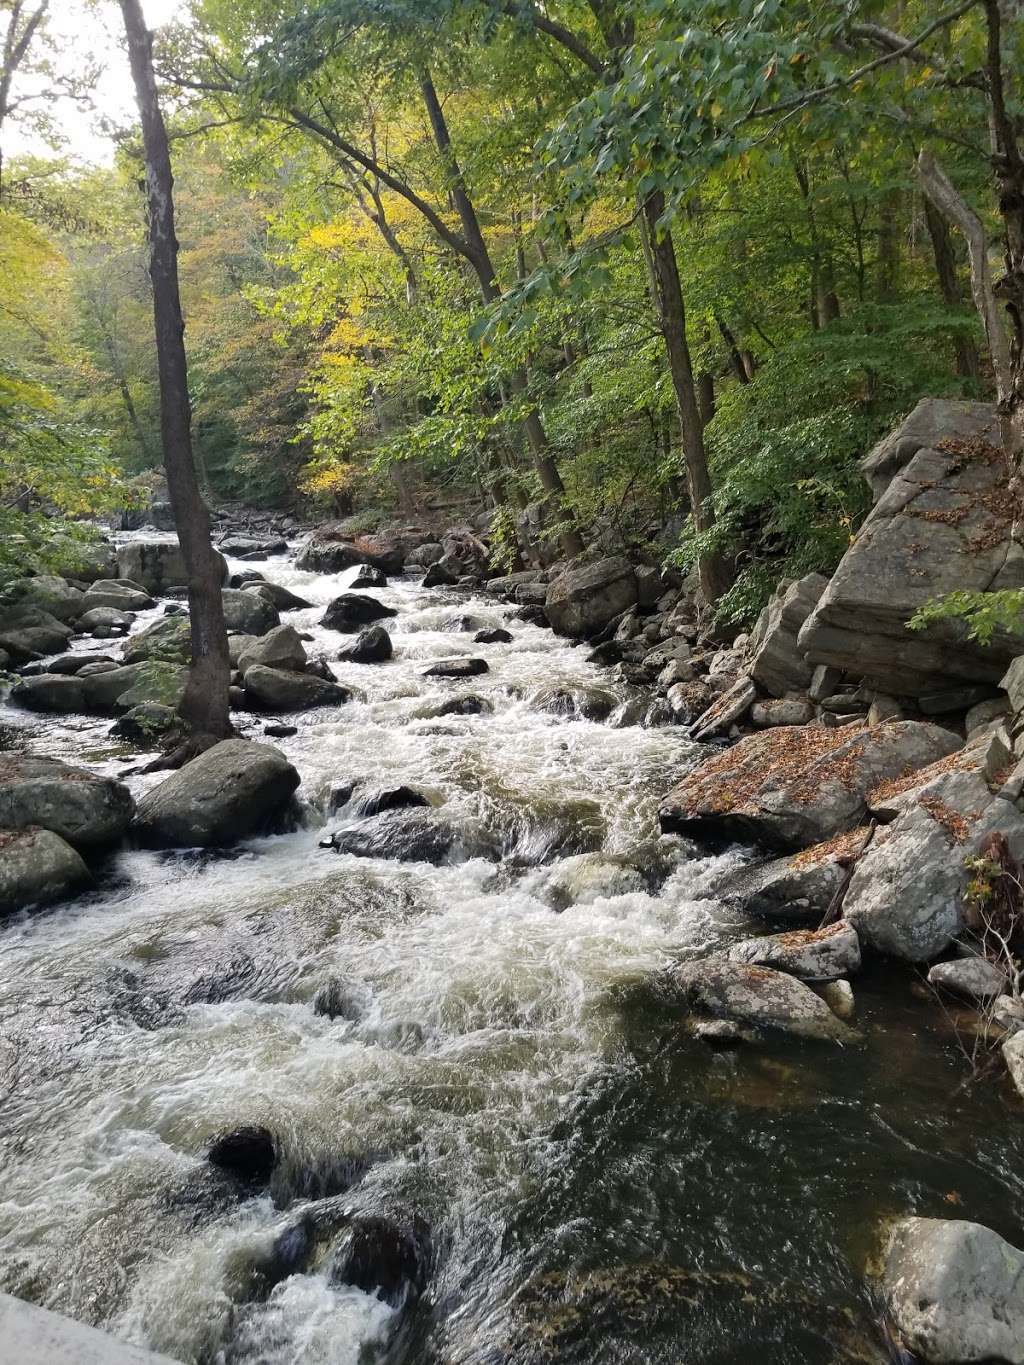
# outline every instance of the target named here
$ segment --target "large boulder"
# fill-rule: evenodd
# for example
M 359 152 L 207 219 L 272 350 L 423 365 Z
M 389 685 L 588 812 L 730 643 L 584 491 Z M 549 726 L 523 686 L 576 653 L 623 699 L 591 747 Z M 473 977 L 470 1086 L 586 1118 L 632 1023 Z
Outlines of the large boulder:
M 243 674 L 246 703 L 255 710 L 282 711 L 295 711 L 345 703 L 351 695 L 349 691 L 337 683 L 311 674 L 251 663 Z
M 237 668 L 244 676 L 250 667 L 256 665 L 302 673 L 308 661 L 302 641 L 293 627 L 284 625 L 275 628 L 253 642 L 238 655 Z
M 397 616 L 397 611 L 381 603 L 378 599 L 364 593 L 342 593 L 330 602 L 320 624 L 328 628 L 347 633 L 355 633 L 379 620 Z
M 801 628 L 828 585 L 828 580 L 820 574 L 810 574 L 793 583 L 781 585 L 761 614 L 749 641 L 746 673 L 762 688 L 779 699 L 791 691 L 806 690 L 811 680 L 812 669 L 798 649 L 797 638 Z
M 983 592 L 1024 587 L 1024 552 L 1010 541 L 1013 507 L 1005 492 L 1006 470 L 995 407 L 925 399 L 898 430 L 867 458 L 864 468 L 876 488 L 892 477 L 800 633 L 799 648 L 809 662 L 841 668 L 884 694 L 918 696 L 968 683 L 997 684 L 1013 654 L 1024 652 L 1022 637 L 998 634 L 986 644 L 967 639 L 963 624 L 953 620 L 932 625 L 922 632 L 909 632 L 907 622 L 924 604 L 954 590 Z
M 895 1225 L 886 1262 L 883 1287 L 887 1305 L 899 1337 L 915 1357 L 931 1365 L 965 1365 L 969 1362 L 1008 1362 L 1012 1365 L 1024 1365 L 1024 1253 L 984 1226 L 967 1221 L 909 1217 Z
M 307 609 L 315 605 L 283 586 L 272 582 L 251 580 L 247 582 L 233 582 L 231 586 L 242 588 L 267 600 L 275 606 L 279 612 Z
M 5 589 L 4 596 L 5 604 L 13 607 L 35 608 L 45 612 L 63 623 L 73 622 L 83 611 L 83 593 L 71 585 L 61 576 L 44 574 L 33 577 L 16 580 Z
M 222 594 L 225 625 L 228 630 L 261 636 L 277 627 L 281 623 L 277 606 L 265 597 L 251 591 L 236 589 L 224 589 Z
M 187 575 L 183 558 L 177 542 L 153 540 L 136 540 L 121 546 L 118 551 L 118 563 L 119 577 L 133 581 L 155 596 L 163 595 L 167 589 L 187 582 Z M 223 582 L 227 577 L 227 563 L 218 552 L 214 551 L 221 568 Z
M 0 915 L 16 912 L 32 905 L 48 904 L 64 897 L 89 880 L 89 872 L 80 855 L 63 838 L 49 830 L 36 827 L 14 830 L 0 828 Z
M 186 665 L 191 659 L 191 630 L 189 617 L 185 614 L 161 618 L 152 625 L 130 638 L 125 644 L 121 657 L 127 665 L 156 660 Z
M 857 829 L 831 840 L 779 858 L 747 865 L 727 872 L 714 886 L 715 896 L 741 909 L 747 914 L 785 923 L 819 924 L 846 876 L 846 869 L 863 843 L 866 830 Z
M 143 796 L 139 803 L 135 827 L 142 841 L 153 846 L 207 847 L 226 844 L 256 831 L 286 804 L 300 783 L 298 772 L 277 748 L 236 739 L 221 741 L 197 757 Z
M 436 864 L 457 860 L 475 849 L 468 848 L 464 831 L 443 812 L 432 808 L 415 807 L 390 810 L 360 820 L 334 833 L 328 843 L 335 851 L 360 857 L 377 858 L 399 861 L 422 861 Z
M 664 983 L 670 999 L 692 1013 L 730 1022 L 744 1029 L 783 1033 L 798 1037 L 844 1042 L 851 1032 L 816 993 L 793 975 L 763 967 L 734 962 L 721 953 L 701 960 L 675 967 L 667 974 Z
M 362 663 L 374 663 L 388 661 L 393 656 L 393 645 L 389 634 L 382 626 L 372 626 L 360 632 L 353 645 L 341 651 L 338 656 L 339 661 Z
M 102 777 L 51 758 L 22 755 L 0 755 L 0 828 L 19 829 L 36 826 L 52 831 L 77 848 L 87 848 L 111 844 L 122 835 L 130 823 L 135 807 L 131 794 L 124 785 L 111 778 Z
M 613 619 L 637 604 L 638 588 L 635 570 L 629 561 L 621 557 L 610 557 L 586 565 L 568 567 L 548 586 L 544 603 L 544 611 L 552 627 L 557 633 L 576 638 L 585 638 L 595 634 L 611 623 Z
M 379 569 L 385 574 L 401 573 L 404 563 L 404 550 L 399 541 L 383 535 L 365 535 L 354 539 L 337 524 L 329 524 L 318 528 L 296 559 L 296 568 L 324 573 L 337 573 L 360 564 L 368 564 Z
M 661 829 L 704 840 L 751 842 L 786 852 L 815 845 L 866 822 L 869 793 L 881 782 L 933 762 L 956 751 L 962 742 L 952 732 L 931 723 L 901 722 L 874 729 L 832 729 L 819 726 L 781 727 L 752 734 L 693 769 L 667 796 L 660 807 Z
M 83 596 L 81 605 L 83 613 L 98 608 L 111 608 L 125 612 L 134 612 L 146 610 L 156 605 L 153 598 L 126 583 L 115 580 L 96 580 Z
M 45 610 L 28 606 L 17 606 L 0 609 L 0 646 L 15 664 L 24 663 L 41 656 L 57 653 L 65 649 L 72 634 L 71 629 Z

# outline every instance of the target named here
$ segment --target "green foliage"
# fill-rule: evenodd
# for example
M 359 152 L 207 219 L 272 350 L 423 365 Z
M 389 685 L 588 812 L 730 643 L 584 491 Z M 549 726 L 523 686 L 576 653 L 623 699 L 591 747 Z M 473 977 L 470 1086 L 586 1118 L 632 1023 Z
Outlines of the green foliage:
M 941 622 L 955 622 L 964 626 L 968 638 L 987 645 L 998 635 L 1024 636 L 1024 590 L 1003 590 L 991 592 L 973 592 L 960 590 L 944 595 L 925 604 L 908 623 L 910 630 L 921 631 Z

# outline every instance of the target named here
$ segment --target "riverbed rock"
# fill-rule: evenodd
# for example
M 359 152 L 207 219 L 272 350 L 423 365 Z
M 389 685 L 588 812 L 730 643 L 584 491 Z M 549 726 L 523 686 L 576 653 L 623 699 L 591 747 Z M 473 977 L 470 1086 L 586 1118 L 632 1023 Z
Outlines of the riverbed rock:
M 908 1349 L 929 1365 L 965 1365 L 969 1362 L 1001 1361 L 1024 1365 L 1024 1254 L 990 1229 L 964 1220 L 909 1218 L 899 1220 L 893 1231 L 884 1274 L 884 1293 L 895 1328 Z
M 219 548 L 224 554 L 239 558 L 261 558 L 286 554 L 288 549 L 287 541 L 279 537 L 257 536 L 230 533 L 219 540 Z
M 378 621 L 396 616 L 396 610 L 386 606 L 377 599 L 366 594 L 342 593 L 331 601 L 320 623 L 322 626 L 345 633 L 354 633 Z
M 270 601 L 256 593 L 249 590 L 223 589 L 222 596 L 225 623 L 227 630 L 263 636 L 280 625 L 280 619 L 277 607 Z
M 444 553 L 444 547 L 439 542 L 427 542 L 411 550 L 406 557 L 406 568 L 426 568 L 441 559 Z
M 645 878 L 637 867 L 627 859 L 599 852 L 569 856 L 556 862 L 545 884 L 545 896 L 554 909 L 563 910 L 573 905 L 587 905 L 599 899 L 648 890 Z
M 493 709 L 492 703 L 488 700 L 475 694 L 464 694 L 446 700 L 429 709 L 427 713 L 431 718 L 441 718 L 452 715 L 461 716 L 467 716 L 492 713 Z
M 451 587 L 458 583 L 460 565 L 453 568 L 450 563 L 445 562 L 451 558 L 443 554 L 440 559 L 428 566 L 421 582 L 422 588 Z
M 217 1168 L 241 1180 L 264 1185 L 270 1178 L 277 1160 L 276 1144 L 272 1133 L 266 1127 L 259 1125 L 246 1125 L 222 1134 L 213 1140 L 207 1152 L 207 1160 Z
M 92 584 L 83 596 L 81 606 L 84 613 L 99 607 L 108 607 L 125 612 L 137 612 L 150 609 L 156 605 L 154 598 L 127 583 L 116 580 L 98 580 Z
M 305 672 L 299 672 L 257 664 L 250 664 L 244 674 L 244 689 L 247 703 L 255 709 L 278 711 L 294 711 L 341 704 L 349 700 L 351 692 L 335 682 L 325 680 Z
M 232 584 L 267 600 L 279 611 L 289 611 L 307 609 L 315 605 L 284 586 L 275 583 L 264 581 L 250 581 L 244 584 Z
M 553 685 L 538 689 L 531 699 L 537 710 L 553 715 L 574 719 L 604 721 L 620 702 L 613 692 L 598 687 Z
M 0 609 L 0 646 L 15 664 L 25 663 L 40 656 L 58 653 L 66 648 L 72 632 L 69 627 L 44 610 L 27 606 Z
M 280 751 L 271 746 L 234 739 L 219 742 L 146 793 L 139 802 L 135 827 L 143 843 L 163 847 L 206 847 L 226 844 L 254 832 L 287 803 L 299 784 L 299 774 Z
M 800 630 L 829 583 L 823 575 L 814 573 L 779 587 L 759 617 L 750 638 L 745 671 L 760 688 L 777 698 L 783 698 L 787 692 L 806 690 L 811 681 L 812 668 L 798 648 L 797 639 Z
M 1012 1032 L 1010 1037 L 1002 1044 L 1002 1053 L 1012 1080 L 1019 1094 L 1024 1098 L 1024 1026 Z
M 108 606 L 92 607 L 79 618 L 78 629 L 83 633 L 89 633 L 102 638 L 101 631 L 109 635 L 124 635 L 128 633 L 135 618 L 133 614 Z
M 31 826 L 15 830 L 0 828 L 0 915 L 12 913 L 34 906 L 50 904 L 67 896 L 90 880 L 89 871 L 78 852 L 67 842 L 51 830 Z
M 428 797 L 416 789 L 404 784 L 394 786 L 374 788 L 357 799 L 355 808 L 357 815 L 365 817 L 389 810 L 421 808 L 429 808 L 433 804 Z
M 354 644 L 339 652 L 338 657 L 339 661 L 362 663 L 377 663 L 389 660 L 393 654 L 393 647 L 390 635 L 382 626 L 372 626 L 360 632 Z
M 748 676 L 742 675 L 716 697 L 691 725 L 691 736 L 698 742 L 703 742 L 728 730 L 743 719 L 758 696 L 757 688 Z M 694 684 L 680 684 L 676 686 L 694 686 Z
M 779 726 L 800 726 L 808 724 L 814 717 L 814 709 L 811 703 L 805 699 L 793 698 L 779 698 L 755 702 L 750 709 L 750 719 L 752 724 L 759 728 L 767 728 Z
M 380 568 L 368 563 L 364 563 L 354 567 L 347 575 L 346 588 L 352 590 L 363 590 L 371 588 L 383 588 L 387 586 L 388 581 L 386 576 Z
M 480 629 L 473 637 L 474 643 L 495 644 L 512 642 L 514 637 L 510 632 L 502 628 Z
M 156 702 L 142 702 L 129 708 L 112 726 L 109 733 L 112 737 L 122 739 L 140 747 L 151 749 L 156 747 L 168 737 L 182 730 L 183 723 L 175 708 Z
M 249 668 L 256 665 L 302 673 L 308 662 L 303 644 L 297 632 L 292 626 L 282 625 L 257 638 L 238 654 L 236 666 L 244 677 Z
M 586 638 L 599 632 L 616 618 L 637 604 L 638 588 L 635 571 L 631 563 L 623 557 L 609 557 L 586 565 L 568 567 L 549 584 L 544 601 L 544 612 L 552 628 L 556 633 L 575 638 Z
M 152 540 L 134 540 L 121 546 L 118 551 L 119 578 L 132 580 L 143 587 L 145 591 L 155 596 L 162 596 L 170 587 L 187 582 L 187 575 L 180 549 L 176 541 Z M 222 555 L 213 551 L 221 569 L 222 581 L 227 579 L 227 565 Z
M 130 638 L 125 644 L 122 655 L 125 664 L 133 664 L 151 660 L 160 660 L 186 665 L 191 659 L 191 629 L 188 615 L 163 617 Z
M 415 1218 L 404 1226 L 389 1218 L 360 1215 L 352 1219 L 345 1231 L 330 1268 L 330 1281 L 335 1284 L 352 1286 L 377 1297 L 396 1309 L 407 1307 L 421 1295 L 428 1281 L 430 1266 L 430 1240 L 426 1224 Z
M 970 956 L 937 963 L 929 969 L 928 979 L 931 984 L 984 1005 L 1008 991 L 1007 975 L 991 962 L 981 956 Z
M 696 766 L 664 800 L 660 809 L 661 829 L 699 839 L 752 842 L 783 851 L 806 848 L 854 828 L 866 819 L 868 794 L 878 783 L 953 753 L 962 743 L 954 733 L 931 723 L 901 722 L 877 729 L 835 730 L 817 726 L 775 728 L 744 737 L 734 747 Z
M 34 608 L 44 612 L 65 624 L 73 622 L 83 611 L 83 593 L 57 574 L 41 574 L 31 577 L 18 579 L 8 584 L 3 594 L 3 607 L 24 608 Z
M 742 909 L 745 913 L 773 921 L 818 925 L 846 875 L 846 868 L 862 842 L 866 831 L 858 829 L 791 855 L 730 870 L 714 886 L 714 896 Z
M 0 756 L 0 828 L 15 829 L 38 826 L 56 833 L 76 848 L 88 848 L 110 844 L 118 839 L 129 826 L 135 807 L 131 794 L 124 785 L 111 778 L 101 777 L 83 768 L 73 767 L 53 758 L 9 754 Z
M 458 679 L 476 676 L 489 672 L 489 666 L 485 660 L 478 658 L 457 658 L 442 660 L 424 670 L 422 676 L 427 677 Z
M 856 931 L 847 922 L 839 921 L 823 929 L 795 931 L 748 940 L 734 946 L 726 952 L 730 961 L 771 968 L 795 976 L 804 981 L 828 982 L 858 971 L 861 963 L 860 943 Z
M 176 709 L 180 706 L 188 680 L 188 669 L 182 665 L 160 660 L 152 660 L 93 675 L 86 676 L 84 669 L 77 677 L 84 691 L 87 709 L 100 712 L 113 713 L 127 710 L 137 705 L 153 702 Z
M 337 852 L 362 857 L 380 858 L 398 861 L 421 861 L 438 864 L 461 857 L 465 851 L 462 831 L 446 814 L 433 808 L 390 810 L 361 820 L 333 834 L 330 845 Z
M 725 955 L 716 954 L 711 957 L 677 966 L 667 973 L 665 985 L 669 998 L 695 1014 L 726 1020 L 758 1031 L 779 1032 L 798 1037 L 845 1042 L 851 1036 L 850 1031 L 815 992 L 794 976 L 767 968 L 730 961 Z
M 71 714 L 88 710 L 83 680 L 76 676 L 51 674 L 40 674 L 33 676 L 20 678 L 11 690 L 10 701 L 14 704 L 33 711 L 60 714 Z
M 1006 470 L 995 407 L 925 399 L 904 423 L 863 462 L 866 474 L 879 487 L 890 474 L 891 479 L 801 631 L 798 648 L 812 664 L 831 664 L 887 695 L 916 697 L 964 684 L 997 683 L 1014 654 L 1024 652 L 1022 637 L 999 633 L 987 644 L 967 639 L 963 623 L 952 619 L 913 633 L 906 623 L 922 605 L 953 590 L 985 592 L 1024 586 L 1024 553 L 1009 543 L 1012 508 L 1005 495 Z

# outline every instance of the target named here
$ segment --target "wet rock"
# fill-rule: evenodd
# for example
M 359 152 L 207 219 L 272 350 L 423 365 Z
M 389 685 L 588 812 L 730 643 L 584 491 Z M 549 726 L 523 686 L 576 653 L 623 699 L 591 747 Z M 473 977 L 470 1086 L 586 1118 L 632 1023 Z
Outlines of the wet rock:
M 326 574 L 334 574 L 355 566 L 369 562 L 367 556 L 357 548 L 353 543 L 339 540 L 327 541 L 312 539 L 298 555 L 294 563 L 298 569 Z
M 601 666 L 612 666 L 620 662 L 623 656 L 623 648 L 616 640 L 608 640 L 597 645 L 586 657 L 586 662 Z
M 774 697 L 783 698 L 787 692 L 805 690 L 811 682 L 812 669 L 797 646 L 798 633 L 829 583 L 821 574 L 810 574 L 793 583 L 781 585 L 761 614 L 751 636 L 748 646 L 746 671 L 756 684 Z
M 331 839 L 331 845 L 336 852 L 362 857 L 390 859 L 398 861 L 420 861 L 439 864 L 461 856 L 464 850 L 463 831 L 441 812 L 434 809 L 401 809 L 382 812 L 336 832 Z
M 89 633 L 99 636 L 101 629 L 110 636 L 127 634 L 134 620 L 134 615 L 111 607 L 95 607 L 83 614 L 78 623 L 79 630 L 83 633 Z
M 225 624 L 228 630 L 251 634 L 261 637 L 281 625 L 277 607 L 254 591 L 246 590 L 224 589 L 222 594 Z
M 173 708 L 155 702 L 149 702 L 133 706 L 115 722 L 110 731 L 112 737 L 119 738 L 141 747 L 152 748 L 172 734 L 182 729 L 182 720 Z
M 69 714 L 86 711 L 87 707 L 82 681 L 77 676 L 41 674 L 22 678 L 15 685 L 10 694 L 11 702 L 28 710 L 61 714 Z
M 333 599 L 319 623 L 325 627 L 346 633 L 354 633 L 377 621 L 396 616 L 397 612 L 381 603 L 375 598 L 364 594 L 344 593 Z
M 575 638 L 585 638 L 597 633 L 614 619 L 637 604 L 638 588 L 635 571 L 629 561 L 620 557 L 610 557 L 583 566 L 566 568 L 548 587 L 544 604 L 544 613 L 555 632 Z
M 1008 991 L 1008 981 L 1005 973 L 992 963 L 981 956 L 971 956 L 934 964 L 928 972 L 928 980 L 933 985 L 980 1003 L 987 1003 Z
M 35 827 L 14 830 L 0 828 L 0 915 L 16 912 L 32 906 L 49 904 L 65 897 L 90 880 L 90 873 L 77 851 L 54 831 Z
M 459 679 L 481 675 L 489 671 L 489 665 L 485 660 L 478 658 L 459 658 L 457 659 L 445 659 L 424 670 L 422 676 L 431 677 Z
M 492 713 L 493 705 L 487 700 L 475 694 L 466 694 L 451 698 L 439 704 L 431 713 L 436 718 L 453 715 L 466 716 Z
M 549 714 L 571 718 L 598 721 L 606 719 L 616 707 L 618 700 L 614 694 L 599 688 L 578 687 L 568 688 L 551 687 L 540 689 L 531 699 L 538 710 Z
M 485 586 L 485 590 L 489 595 L 502 596 L 511 599 L 517 587 L 526 584 L 536 584 L 544 581 L 544 573 L 539 570 L 524 570 L 512 574 L 497 576 L 488 580 Z
M 265 583 L 265 575 L 259 571 L 253 570 L 246 570 L 231 575 L 228 581 L 228 587 L 235 589 L 242 589 L 251 584 L 255 585 Z
M 553 909 L 562 910 L 576 904 L 592 904 L 595 900 L 648 890 L 646 880 L 638 868 L 626 859 L 597 852 L 566 857 L 556 864 L 546 883 L 545 894 Z
M 57 575 L 43 574 L 16 580 L 8 584 L 3 593 L 3 609 L 37 609 L 66 624 L 73 622 L 84 610 L 82 592 Z
M 859 970 L 861 963 L 860 943 L 856 931 L 847 923 L 840 921 L 823 929 L 815 930 L 800 930 L 745 941 L 730 948 L 726 953 L 730 961 L 771 968 L 795 976 L 804 981 L 826 982 Z
M 365 557 L 365 562 L 389 575 L 402 573 L 405 563 L 405 548 L 400 538 L 384 534 L 377 533 L 357 536 L 355 540 L 355 546 Z
M 752 724 L 760 728 L 767 728 L 777 726 L 804 726 L 814 719 L 814 708 L 808 701 L 797 698 L 781 698 L 767 701 L 755 702 L 750 709 L 750 719 Z
M 146 592 L 156 596 L 164 595 L 169 587 L 187 582 L 187 574 L 179 546 L 176 542 L 135 540 L 121 546 L 117 553 L 119 577 L 137 582 Z M 215 555 L 221 566 L 222 580 L 227 578 L 226 560 L 215 550 Z
M 54 758 L 20 755 L 0 755 L 0 828 L 15 829 L 38 826 L 56 833 L 76 848 L 88 848 L 110 844 L 118 839 L 128 827 L 135 808 L 131 794 L 125 786 L 111 778 L 97 776 L 85 769 L 70 766 Z
M 826 983 L 819 988 L 820 995 L 835 1015 L 843 1022 L 852 1023 L 856 1014 L 856 1009 L 853 989 L 848 981 L 841 979 Z
M 267 600 L 279 611 L 287 611 L 307 609 L 313 606 L 314 604 L 283 586 L 275 583 L 262 581 L 258 582 L 251 581 L 243 585 L 244 590 L 254 593 Z M 238 585 L 232 583 L 233 587 Z
M 263 1185 L 269 1180 L 277 1160 L 276 1144 L 273 1135 L 265 1126 L 245 1125 L 219 1136 L 211 1143 L 206 1156 L 212 1165 L 244 1181 Z
M 277 748 L 240 740 L 224 740 L 209 749 L 149 791 L 140 799 L 135 827 L 142 841 L 155 846 L 206 847 L 226 844 L 253 832 L 284 807 L 300 783 L 298 773 Z
M 475 643 L 494 644 L 511 643 L 514 637 L 509 631 L 500 628 L 478 630 L 473 638 Z
M 338 683 L 322 679 L 307 672 L 298 672 L 251 663 L 244 675 L 244 690 L 247 703 L 255 709 L 282 711 L 294 711 L 342 704 L 350 699 L 351 693 Z
M 882 446 L 900 452 L 898 457 L 873 452 L 865 462 L 865 471 L 881 485 L 881 470 L 895 472 L 799 634 L 799 648 L 811 663 L 833 665 L 889 695 L 914 697 L 967 684 L 997 683 L 1014 654 L 1021 651 L 1020 638 L 998 632 L 989 643 L 968 640 L 962 624 L 950 619 L 917 633 L 907 630 L 907 622 L 922 605 L 951 591 L 989 591 L 1020 588 L 1024 582 L 1024 555 L 1010 551 L 1011 510 L 1005 501 L 1005 462 L 996 408 L 926 399 Z M 944 430 L 940 445 L 919 445 L 926 431 Z
M 662 803 L 660 817 L 663 830 L 701 839 L 750 841 L 781 850 L 795 850 L 821 842 L 866 822 L 868 794 L 880 783 L 953 753 L 961 743 L 950 731 L 929 723 L 900 722 L 874 730 L 832 730 L 821 727 L 782 727 L 746 736 L 731 749 L 705 761 L 687 775 Z
M 85 677 L 79 673 L 90 709 L 110 711 L 124 711 L 139 705 L 154 703 L 176 710 L 180 707 L 188 681 L 189 671 L 182 666 L 158 661 L 154 661 L 126 669 L 107 672 L 101 675 Z
M 331 1267 L 330 1278 L 333 1283 L 353 1286 L 378 1297 L 397 1309 L 416 1301 L 425 1288 L 430 1274 L 430 1241 L 428 1228 L 417 1218 L 403 1226 L 388 1218 L 360 1216 L 352 1220 L 346 1231 Z
M 260 637 L 239 652 L 237 658 L 237 668 L 244 677 L 250 667 L 257 665 L 301 673 L 306 667 L 308 660 L 301 640 L 292 626 L 279 626 Z
M 964 1365 L 968 1362 L 1001 1361 L 1024 1365 L 1024 1254 L 988 1228 L 963 1220 L 908 1218 L 896 1223 L 887 1256 L 883 1287 L 887 1305 L 899 1337 L 916 1356 L 930 1365 Z
M 667 975 L 666 985 L 670 998 L 689 1010 L 760 1031 L 779 1032 L 799 1037 L 845 1042 L 851 1035 L 849 1030 L 833 1013 L 818 995 L 794 976 L 767 968 L 733 962 L 723 955 L 714 956 L 673 968 Z
M 378 568 L 369 564 L 360 564 L 353 569 L 349 575 L 346 584 L 347 588 L 357 590 L 372 588 L 383 588 L 387 586 L 387 576 Z
M 360 632 L 353 645 L 339 652 L 338 661 L 358 663 L 374 663 L 385 662 L 393 657 L 393 647 L 390 634 L 381 626 L 372 626 Z
M 219 548 L 224 554 L 236 557 L 267 557 L 286 554 L 288 549 L 287 542 L 280 538 L 230 534 L 219 540 Z
M 126 665 L 152 660 L 161 660 L 185 665 L 191 661 L 191 631 L 189 618 L 184 615 L 163 618 L 126 641 L 122 656 Z
M 125 612 L 136 612 L 148 610 L 156 605 L 155 598 L 124 581 L 116 580 L 98 580 L 91 585 L 82 598 L 81 606 L 83 614 L 97 608 L 111 608 Z
M 407 785 L 375 788 L 356 802 L 356 813 L 360 816 L 370 816 L 385 811 L 407 808 L 420 808 L 429 807 L 433 804 L 423 793 Z
M 458 571 L 454 570 L 445 563 L 446 556 L 442 556 L 442 558 L 428 567 L 420 585 L 427 589 L 439 587 L 451 587 L 457 584 L 459 575 Z
M 716 897 L 740 908 L 746 913 L 772 920 L 819 924 L 844 879 L 846 867 L 863 841 L 865 830 L 855 830 L 841 838 L 811 847 L 799 853 L 730 871 L 714 888 Z
M 357 1021 L 363 1013 L 362 993 L 353 984 L 338 977 L 331 977 L 318 988 L 314 996 L 312 1006 L 314 1014 L 333 1020 L 339 1018 L 349 1021 Z
M 95 658 L 95 662 L 84 663 L 81 667 L 76 670 L 76 674 L 79 678 L 83 679 L 103 673 L 117 670 L 120 666 L 108 656 L 90 656 L 86 655 L 79 658 Z

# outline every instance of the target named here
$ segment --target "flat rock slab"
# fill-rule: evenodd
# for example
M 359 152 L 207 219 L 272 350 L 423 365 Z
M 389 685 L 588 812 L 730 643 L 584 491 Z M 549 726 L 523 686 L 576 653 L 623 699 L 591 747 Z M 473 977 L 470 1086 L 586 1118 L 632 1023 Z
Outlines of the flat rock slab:
M 0 1365 L 178 1365 L 172 1358 L 132 1346 L 93 1328 L 0 1292 Z
M 1016 1365 L 1024 1364 L 1024 1253 L 984 1226 L 961 1220 L 906 1218 L 895 1226 L 885 1270 L 884 1288 L 888 1306 L 899 1335 L 915 1356 L 932 1365 L 964 1365 L 968 1362 L 1001 1361 Z
M 745 941 L 728 950 L 727 955 L 730 961 L 771 968 L 807 981 L 831 981 L 859 970 L 861 963 L 860 943 L 856 931 L 847 923 L 840 921 L 823 929 L 815 930 L 799 930 Z

